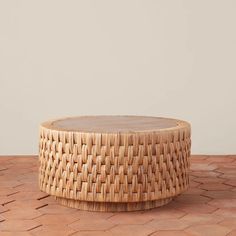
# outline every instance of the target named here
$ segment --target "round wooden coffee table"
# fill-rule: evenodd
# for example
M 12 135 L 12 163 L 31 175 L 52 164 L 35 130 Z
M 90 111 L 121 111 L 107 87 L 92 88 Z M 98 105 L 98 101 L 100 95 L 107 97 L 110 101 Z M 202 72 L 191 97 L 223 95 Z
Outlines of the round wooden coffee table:
M 148 209 L 167 204 L 174 197 L 187 189 L 189 182 L 189 177 L 188 173 L 191 142 L 190 137 L 190 124 L 184 121 L 173 119 L 154 117 L 128 116 L 84 116 L 80 117 L 73 117 L 44 122 L 40 128 L 40 151 L 39 156 L 40 162 L 39 179 L 40 189 L 45 192 L 56 197 L 57 201 L 64 205 L 84 210 L 99 211 L 128 211 Z

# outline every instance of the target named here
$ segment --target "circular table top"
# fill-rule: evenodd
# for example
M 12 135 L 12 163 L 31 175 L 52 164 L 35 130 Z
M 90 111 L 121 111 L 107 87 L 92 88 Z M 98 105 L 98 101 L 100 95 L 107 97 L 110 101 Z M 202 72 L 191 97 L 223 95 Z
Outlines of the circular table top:
M 45 122 L 41 125 L 43 127 L 55 130 L 70 131 L 84 132 L 105 133 L 110 133 L 125 132 L 123 133 L 132 132 L 144 132 L 157 131 L 176 128 L 188 124 L 187 122 L 175 119 L 165 118 L 159 117 L 137 116 L 81 116 L 77 117 L 71 117 Z

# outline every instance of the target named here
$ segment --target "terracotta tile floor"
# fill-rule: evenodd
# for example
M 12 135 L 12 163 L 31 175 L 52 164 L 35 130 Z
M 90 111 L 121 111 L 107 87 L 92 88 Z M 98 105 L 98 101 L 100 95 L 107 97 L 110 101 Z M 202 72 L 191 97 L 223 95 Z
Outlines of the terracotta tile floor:
M 125 236 L 133 235 L 138 236 L 185 236 L 189 235 L 196 236 L 236 236 L 236 156 L 191 156 L 191 171 L 190 175 L 191 183 L 188 191 L 174 199 L 172 202 L 165 206 L 151 210 L 145 211 L 125 213 L 104 213 L 80 211 L 75 209 L 68 208 L 58 205 L 52 197 L 39 191 L 37 179 L 38 164 L 37 157 L 0 157 L 0 236 L 9 235 L 19 236 L 36 235 L 54 235 L 58 236 L 62 235 L 95 236 L 108 236 L 112 235 Z

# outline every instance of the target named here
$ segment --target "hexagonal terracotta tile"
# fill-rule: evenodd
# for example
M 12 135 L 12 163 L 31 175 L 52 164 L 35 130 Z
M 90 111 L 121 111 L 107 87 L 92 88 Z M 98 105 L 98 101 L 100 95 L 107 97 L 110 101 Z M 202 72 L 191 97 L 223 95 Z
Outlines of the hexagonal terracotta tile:
M 175 203 L 172 204 L 173 207 L 187 213 L 198 213 L 207 214 L 212 213 L 217 210 L 217 207 L 209 205 L 208 205 L 205 203 L 198 204 L 196 203 L 192 204 L 188 204 L 175 202 Z
M 152 227 L 156 230 L 182 230 L 188 227 L 189 226 L 188 222 L 185 221 L 181 219 L 170 219 L 166 220 L 154 220 L 146 224 Z
M 115 234 L 113 234 L 109 231 L 80 231 L 75 233 L 74 232 L 73 236 L 112 236 Z
M 0 197 L 5 197 L 13 195 L 13 194 L 19 192 L 17 191 L 13 188 L 5 187 L 4 189 L 0 189 Z
M 0 214 L 5 212 L 9 210 L 6 206 L 4 206 L 0 205 Z
M 1 236 L 27 236 L 31 236 L 33 235 L 28 232 L 17 232 L 17 235 L 16 234 L 16 232 L 1 232 Z
M 211 171 L 217 169 L 217 166 L 212 164 L 211 165 L 207 165 L 204 163 L 205 164 L 199 163 L 194 163 L 190 165 L 190 169 L 194 171 Z
M 7 205 L 8 208 L 11 209 L 23 208 L 26 209 L 36 209 L 41 207 L 46 204 L 40 201 L 32 199 L 33 200 L 29 199 L 27 200 L 15 200 L 12 202 L 8 204 Z
M 197 177 L 218 177 L 222 175 L 223 174 L 219 172 L 209 171 L 194 171 L 190 173 L 192 174 L 190 175 Z
M 73 213 L 77 211 L 76 209 L 66 207 L 59 205 L 49 205 L 42 208 L 39 208 L 38 211 L 44 214 L 68 214 Z
M 224 198 L 232 199 L 236 198 L 236 192 L 234 192 L 229 190 L 223 191 L 225 190 L 222 190 L 218 191 L 206 191 L 200 195 L 204 196 L 214 199 L 226 199 Z
M 110 232 L 112 236 L 119 236 L 123 235 L 128 236 L 147 236 L 154 232 L 154 229 L 151 227 L 147 225 L 118 225 L 107 231 Z
M 209 205 L 217 207 L 220 206 L 222 208 L 229 208 L 236 207 L 236 199 L 214 199 L 209 202 L 208 203 Z
M 210 177 L 198 177 L 194 179 L 194 181 L 200 183 L 204 184 L 213 183 L 223 183 L 227 181 L 227 180 L 226 178 Z
M 41 215 L 34 220 L 40 224 L 45 225 L 53 225 L 69 224 L 74 222 L 78 220 L 79 220 L 79 215 L 75 213 L 71 213 L 73 214 L 49 214 Z
M 185 221 L 190 225 L 210 224 L 216 224 L 224 220 L 224 217 L 211 214 L 205 214 L 189 213 L 182 217 L 181 219 Z
M 193 235 L 183 231 L 178 231 L 167 230 L 163 231 L 158 231 L 151 235 L 152 236 L 193 236 Z
M 236 218 L 236 207 L 232 207 L 234 208 L 222 208 L 218 209 L 214 212 L 212 213 L 215 215 L 221 216 L 229 218 Z
M 143 213 L 144 214 L 136 213 L 128 213 L 130 214 L 124 213 L 120 213 L 118 214 L 114 214 L 116 215 L 112 216 L 108 219 L 106 220 L 111 221 L 115 224 L 144 224 L 148 222 L 154 218 L 150 215 Z
M 7 187 L 13 188 L 18 186 L 22 183 L 16 180 L 12 180 L 6 181 L 8 180 L 4 181 L 1 181 L 0 184 L 0 188 L 2 189 L 6 187 Z
M 31 235 L 40 236 L 68 236 L 74 234 L 76 231 L 66 226 L 62 225 L 44 225 L 30 231 Z
M 216 155 L 218 156 L 211 156 L 207 158 L 208 161 L 212 163 L 222 163 L 226 164 L 224 163 L 229 163 L 233 162 L 235 158 L 229 156 L 225 156 L 223 157 L 220 155 Z
M 234 179 L 228 180 L 224 182 L 226 184 L 231 186 L 236 187 L 236 178 Z
M 192 226 L 185 230 L 185 232 L 190 233 L 197 236 L 226 236 L 230 231 L 229 229 L 223 226 L 221 226 L 217 224 L 207 224 L 205 225 L 198 225 Z
M 199 188 L 210 191 L 215 190 L 213 191 L 222 190 L 229 190 L 233 188 L 232 186 L 226 185 L 222 183 L 205 183 L 207 184 L 203 184 L 199 186 Z
M 85 211 L 79 210 L 75 213 L 78 217 L 78 219 L 84 220 L 88 220 L 92 218 L 95 219 L 107 219 L 113 216 L 114 214 L 115 216 L 115 213 L 109 212 L 95 212 Z
M 202 163 L 205 162 L 203 163 L 207 162 L 207 158 L 210 156 L 204 155 L 191 155 L 190 159 L 191 163 Z
M 1 222 L 1 230 L 4 231 L 11 231 L 9 232 L 16 231 L 27 231 L 34 228 L 38 226 L 38 224 L 33 220 L 8 220 Z
M 234 219 L 226 219 L 220 222 L 219 224 L 228 228 L 232 230 L 236 230 L 236 218 L 232 218 Z
M 22 191 L 18 191 L 14 196 L 17 200 L 34 200 L 39 198 L 43 198 L 44 196 L 48 196 L 48 195 L 42 192 L 36 191 L 32 191 L 26 192 Z
M 232 166 L 232 163 L 230 166 L 218 168 L 217 169 L 216 171 L 222 174 L 226 174 L 225 173 L 234 175 L 235 177 L 235 170 L 236 166 Z
M 11 196 L 4 196 L 0 198 L 0 205 L 4 206 L 8 205 L 9 208 L 9 204 L 15 201 L 15 198 Z
M 6 220 L 5 217 L 4 218 L 1 214 L 0 217 L 0 222 L 2 222 Z
M 227 236 L 235 236 L 236 234 L 236 230 L 231 231 L 228 235 L 227 233 Z
M 167 205 L 160 208 L 158 208 L 147 211 L 144 213 L 143 214 L 146 218 L 147 216 L 149 220 L 151 218 L 153 219 L 160 220 L 177 219 L 183 217 L 186 213 L 181 210 L 173 208 L 168 205 Z
M 34 209 L 27 209 L 27 210 L 23 208 L 18 208 L 20 209 L 14 209 L 14 211 L 10 210 L 6 212 L 2 213 L 2 217 L 3 215 L 7 220 L 10 219 L 17 219 L 22 220 L 20 219 L 27 220 L 28 220 L 36 218 L 42 215 L 40 212 Z
M 73 222 L 75 223 L 69 224 L 69 227 L 75 230 L 108 230 L 116 225 L 117 224 L 112 221 L 110 221 L 103 219 L 95 219 L 91 218 L 90 220 L 84 220 L 84 219 Z
M 176 196 L 175 201 L 178 202 L 186 204 L 195 204 L 206 203 L 210 201 L 211 199 L 209 197 L 198 195 L 181 195 L 177 197 Z
M 58 204 L 53 197 L 39 191 L 37 174 L 38 168 L 37 158 L 26 158 L 16 157 L 0 158 L 0 185 L 5 187 L 0 190 L 0 222 L 1 236 L 8 235 L 26 236 L 31 235 L 71 235 L 90 236 L 94 235 L 113 236 L 127 235 L 144 236 L 166 236 L 170 235 L 183 236 L 205 235 L 210 236 L 225 235 L 229 236 L 235 235 L 236 203 L 236 190 L 235 186 L 236 172 L 236 156 L 218 157 L 196 156 L 191 159 L 193 164 L 190 173 L 190 188 L 170 203 L 162 207 L 146 211 L 120 213 L 92 212 L 80 211 L 75 209 L 64 207 Z

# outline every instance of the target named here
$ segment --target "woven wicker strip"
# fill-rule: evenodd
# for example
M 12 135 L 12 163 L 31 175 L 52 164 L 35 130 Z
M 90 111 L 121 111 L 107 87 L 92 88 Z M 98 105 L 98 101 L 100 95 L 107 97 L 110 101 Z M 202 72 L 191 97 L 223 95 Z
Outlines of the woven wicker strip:
M 174 197 L 187 189 L 189 182 L 188 173 L 191 142 L 190 137 L 190 124 L 184 121 L 164 118 L 131 116 L 92 116 L 88 117 L 75 117 L 51 121 L 43 123 L 40 128 L 40 148 L 39 157 L 40 161 L 39 178 L 40 189 L 49 194 L 54 195 L 61 204 L 79 209 L 97 211 L 128 211 L 148 209 L 166 204 Z

